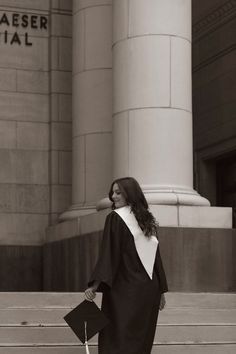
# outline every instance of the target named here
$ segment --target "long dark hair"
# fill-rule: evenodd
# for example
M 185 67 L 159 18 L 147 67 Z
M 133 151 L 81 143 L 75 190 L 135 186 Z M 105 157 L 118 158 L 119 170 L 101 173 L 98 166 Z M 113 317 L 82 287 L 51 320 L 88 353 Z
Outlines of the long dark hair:
M 121 193 L 124 197 L 126 201 L 127 205 L 131 207 L 132 212 L 133 212 L 140 227 L 144 233 L 146 237 L 154 236 L 158 237 L 158 224 L 156 220 L 152 214 L 149 210 L 148 204 L 145 197 L 143 192 L 138 182 L 132 177 L 125 177 L 114 180 L 110 188 L 109 194 L 109 198 L 112 203 L 112 209 L 115 209 L 115 204 L 112 198 L 113 192 L 113 188 L 114 184 L 117 184 Z

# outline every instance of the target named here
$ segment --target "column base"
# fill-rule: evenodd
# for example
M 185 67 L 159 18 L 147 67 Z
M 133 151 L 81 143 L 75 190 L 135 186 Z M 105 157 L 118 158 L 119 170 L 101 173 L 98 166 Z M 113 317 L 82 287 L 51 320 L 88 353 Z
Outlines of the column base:
M 222 207 L 197 206 L 165 205 L 150 205 L 150 209 L 153 214 L 159 223 L 160 226 L 176 227 L 197 228 L 213 228 L 232 229 L 232 208 Z
M 76 205 L 72 205 L 69 209 L 64 212 L 59 216 L 59 220 L 60 222 L 73 219 L 86 215 L 91 214 L 96 212 L 96 207 L 94 206 L 86 206 Z
M 232 228 L 232 208 L 222 207 L 211 207 L 209 202 L 206 198 L 202 197 L 194 190 L 181 189 L 160 189 L 160 191 L 148 189 L 142 186 L 145 195 L 151 210 L 161 226 L 182 227 L 195 227 L 199 228 L 203 227 L 208 228 Z M 105 210 L 111 207 L 111 202 L 107 197 L 97 203 L 97 211 Z
M 191 189 L 185 189 L 173 188 L 173 189 L 166 187 L 156 187 L 150 188 L 150 186 L 146 187 L 147 186 L 142 186 L 143 191 L 149 205 L 168 205 L 203 206 L 210 206 L 210 202 L 205 198 L 199 195 L 195 190 Z M 103 210 L 111 207 L 111 202 L 108 198 L 104 198 L 97 203 L 96 207 L 97 211 Z
M 109 198 L 107 197 L 102 199 L 97 203 L 96 207 L 97 211 L 99 211 L 109 208 L 111 208 L 112 204 Z
M 194 228 L 225 229 L 232 229 L 232 208 L 219 207 L 179 206 L 157 205 L 150 205 L 150 209 L 153 214 L 159 223 L 160 227 Z M 92 213 L 76 218 L 62 222 L 47 228 L 46 235 L 46 242 L 53 242 L 81 235 L 89 235 L 95 232 L 103 231 L 105 219 L 110 210 L 111 209 L 105 209 L 107 210 Z
M 205 198 L 200 195 L 194 190 L 189 188 L 185 188 L 162 186 L 142 186 L 145 196 L 149 204 L 156 205 L 175 205 L 198 206 L 210 206 L 210 202 Z

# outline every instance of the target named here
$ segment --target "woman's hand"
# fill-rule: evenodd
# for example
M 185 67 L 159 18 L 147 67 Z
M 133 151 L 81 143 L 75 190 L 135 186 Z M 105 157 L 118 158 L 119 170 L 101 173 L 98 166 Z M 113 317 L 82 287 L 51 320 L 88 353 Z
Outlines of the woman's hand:
M 161 312 L 165 307 L 166 305 L 166 301 L 164 293 L 162 293 L 161 296 L 159 308 Z
M 96 296 L 96 292 L 93 287 L 89 287 L 91 288 L 86 289 L 84 295 L 85 293 L 85 299 L 89 301 L 93 301 Z
M 99 285 L 99 282 L 94 282 L 94 284 L 90 287 L 85 290 L 85 299 L 89 301 L 93 301 L 96 296 L 96 292 Z

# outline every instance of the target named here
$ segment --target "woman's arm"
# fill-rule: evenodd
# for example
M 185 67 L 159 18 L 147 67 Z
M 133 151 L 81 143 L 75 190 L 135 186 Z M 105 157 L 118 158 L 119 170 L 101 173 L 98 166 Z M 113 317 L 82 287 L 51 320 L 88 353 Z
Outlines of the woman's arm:
M 168 287 L 165 273 L 160 253 L 160 245 L 158 245 L 157 251 L 154 268 L 155 268 L 156 274 L 158 275 L 160 283 L 160 287 L 161 293 L 164 293 L 168 291 Z
M 100 249 L 98 260 L 88 283 L 88 287 L 90 288 L 94 286 L 95 282 L 99 282 L 99 284 L 95 291 L 104 292 L 111 288 L 114 280 L 116 276 L 120 262 L 121 256 L 122 235 L 123 233 L 121 226 L 123 222 L 121 218 L 114 212 L 112 212 L 107 216 L 103 233 L 103 237 Z

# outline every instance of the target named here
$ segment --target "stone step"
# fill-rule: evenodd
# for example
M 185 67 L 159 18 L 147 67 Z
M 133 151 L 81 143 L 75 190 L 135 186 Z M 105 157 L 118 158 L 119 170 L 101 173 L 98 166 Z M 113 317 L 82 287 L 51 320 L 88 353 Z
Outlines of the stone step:
M 0 309 L 0 326 L 12 326 L 10 325 L 18 326 L 22 325 L 26 326 L 64 326 L 65 324 L 63 317 L 72 309 L 69 307 L 67 308 L 20 308 Z M 165 310 L 160 312 L 158 323 L 161 324 L 236 324 L 236 309 L 202 309 L 176 308 L 171 309 L 167 307 Z
M 171 343 L 180 344 L 186 344 L 217 343 L 231 343 L 236 344 L 236 326 L 226 325 L 223 326 L 219 325 L 215 326 L 209 325 L 172 325 L 159 325 L 157 329 L 154 342 L 164 344 L 173 344 Z
M 167 308 L 162 311 L 160 310 L 158 323 L 163 324 L 236 324 L 236 309 L 198 309 L 194 308 L 192 309 L 186 308 L 182 308 L 176 309 L 178 308 L 169 309 L 171 308 Z
M 74 307 L 78 305 L 84 298 L 83 294 L 76 292 L 72 293 L 50 292 L 0 292 L 0 309 L 14 308 L 12 309 L 19 308 L 55 308 Z M 97 299 L 96 297 L 96 302 L 101 303 L 101 294 L 98 294 Z
M 194 345 L 189 344 L 181 345 L 174 345 L 161 345 L 153 347 L 152 354 L 235 354 L 236 350 L 236 345 L 230 344 L 226 344 L 218 345 L 220 344 L 204 345 L 200 344 Z M 32 346 L 27 347 L 21 346 L 23 347 L 0 347 L 0 354 L 85 354 L 85 348 L 81 346 L 66 346 L 38 347 Z M 90 354 L 98 354 L 97 347 L 89 346 Z
M 183 345 L 176 345 L 172 344 L 174 345 L 167 345 L 155 346 L 152 351 L 152 354 L 235 354 L 236 350 L 236 345 L 229 344 L 215 345 L 216 344 L 208 345 L 203 345 L 199 344 L 195 345 L 191 345 L 187 344 Z M 91 354 L 97 354 L 95 350 L 94 353 L 92 352 Z
M 0 292 L 0 308 L 4 309 L 9 308 L 38 308 L 74 307 L 84 299 L 83 293 L 68 293 L 38 292 L 26 292 L 28 293 L 20 292 L 15 293 L 13 292 Z M 180 293 L 170 292 L 166 294 L 167 304 L 167 308 L 183 308 L 212 309 L 216 308 L 229 309 L 236 309 L 236 293 Z M 101 301 L 101 294 L 98 293 L 96 301 L 99 305 Z
M 167 343 L 178 343 L 182 344 L 187 343 L 236 343 L 236 325 L 219 325 L 215 326 L 209 325 L 158 325 L 155 337 L 155 342 L 164 344 Z M 67 345 L 71 344 L 78 345 L 78 340 L 72 331 L 67 327 L 50 327 L 46 328 L 34 327 L 0 327 L 0 343 L 7 345 L 15 344 L 16 345 L 23 345 L 38 344 L 36 345 L 63 344 Z M 97 337 L 95 336 L 91 341 L 92 344 L 97 344 Z
M 166 309 L 160 313 L 152 354 L 232 354 L 236 352 L 236 294 L 176 293 L 166 293 L 167 303 Z M 85 354 L 85 349 L 63 320 L 64 315 L 84 299 L 83 293 L 0 293 L 0 354 Z M 90 341 L 90 354 L 97 354 L 97 336 Z M 101 294 L 97 294 L 96 303 L 100 306 Z

